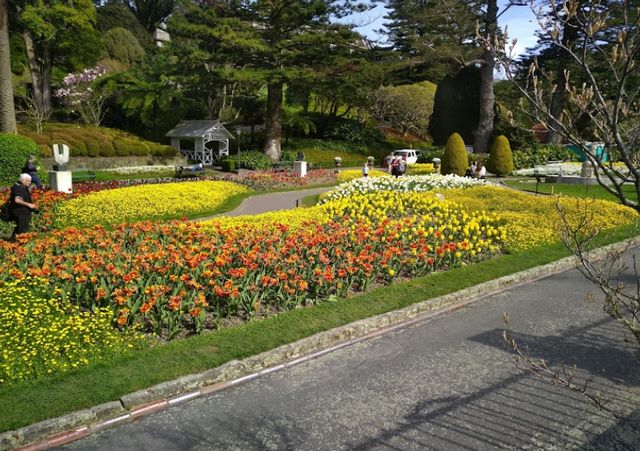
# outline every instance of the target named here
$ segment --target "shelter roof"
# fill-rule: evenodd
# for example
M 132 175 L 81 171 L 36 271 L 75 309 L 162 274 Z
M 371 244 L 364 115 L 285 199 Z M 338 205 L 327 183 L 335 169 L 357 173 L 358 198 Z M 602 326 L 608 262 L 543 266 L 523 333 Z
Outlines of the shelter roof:
M 204 138 L 209 136 L 215 132 L 224 134 L 228 138 L 235 138 L 224 126 L 219 120 L 183 120 L 164 136 L 175 138 Z

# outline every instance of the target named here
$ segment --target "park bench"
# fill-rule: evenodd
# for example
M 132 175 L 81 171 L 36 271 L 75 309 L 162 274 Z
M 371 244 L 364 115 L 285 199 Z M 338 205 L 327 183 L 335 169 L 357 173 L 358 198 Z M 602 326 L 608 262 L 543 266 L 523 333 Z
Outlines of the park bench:
M 197 163 L 199 164 L 180 166 L 176 166 L 176 171 L 175 175 L 177 178 L 186 177 L 190 177 L 202 175 L 205 173 L 205 169 L 203 163 Z
M 92 181 L 96 179 L 96 173 L 88 168 L 79 168 L 81 169 L 76 169 L 72 171 L 72 182 Z

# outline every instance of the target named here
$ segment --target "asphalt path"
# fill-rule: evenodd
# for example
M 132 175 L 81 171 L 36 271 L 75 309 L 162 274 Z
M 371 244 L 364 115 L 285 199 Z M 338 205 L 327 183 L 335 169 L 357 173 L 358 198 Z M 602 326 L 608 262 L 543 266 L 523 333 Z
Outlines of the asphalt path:
M 303 190 L 292 191 L 271 193 L 255 195 L 243 200 L 240 206 L 229 212 L 222 214 L 224 216 L 230 216 L 253 215 L 267 212 L 292 209 L 300 205 L 303 198 L 309 196 L 319 194 L 333 189 L 333 187 L 322 187 Z
M 586 300 L 593 287 L 577 270 L 572 270 L 488 296 L 466 307 L 339 350 L 322 357 L 159 412 L 67 445 L 68 450 L 246 450 L 261 449 L 330 450 L 352 449 L 357 450 L 590 449 L 617 450 L 640 448 L 640 398 L 637 345 L 625 330 L 606 315 L 597 302 Z M 591 387 L 603 391 L 610 400 L 609 405 L 620 417 L 601 412 L 584 396 L 547 383 L 514 364 L 511 353 L 502 340 L 502 312 L 510 313 L 512 335 L 535 357 L 544 357 L 552 364 L 576 365 L 577 382 L 592 374 L 597 375 Z M 625 281 L 635 282 L 635 276 L 626 272 Z

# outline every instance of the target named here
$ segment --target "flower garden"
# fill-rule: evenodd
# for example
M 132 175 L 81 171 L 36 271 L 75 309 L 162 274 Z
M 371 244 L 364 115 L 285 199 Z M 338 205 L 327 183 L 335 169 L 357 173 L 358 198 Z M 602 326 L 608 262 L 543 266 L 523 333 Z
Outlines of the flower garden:
M 38 233 L 21 236 L 19 243 L 0 242 L 0 347 L 3 351 L 0 384 L 70 371 L 78 367 L 109 358 L 115 354 L 272 315 L 366 292 L 372 288 L 469 265 L 506 253 L 515 253 L 557 240 L 554 198 L 533 197 L 473 179 L 433 174 L 401 177 L 357 177 L 334 188 L 315 207 L 246 217 L 220 217 L 208 221 L 164 220 L 169 217 L 205 215 L 235 196 L 248 193 L 251 188 L 224 179 L 130 186 L 97 183 L 70 196 L 48 192 L 38 193 L 43 214 L 36 220 Z M 611 202 L 590 201 L 591 225 L 602 229 L 636 222 L 636 212 Z M 568 216 L 579 217 L 585 209 L 584 201 L 559 199 Z

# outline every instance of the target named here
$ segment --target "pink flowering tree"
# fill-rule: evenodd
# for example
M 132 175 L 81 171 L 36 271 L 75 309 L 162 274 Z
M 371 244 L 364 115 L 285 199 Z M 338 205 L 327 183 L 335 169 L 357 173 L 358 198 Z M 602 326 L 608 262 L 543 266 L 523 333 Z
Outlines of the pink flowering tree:
M 99 84 L 99 80 L 108 72 L 103 66 L 94 66 L 96 67 L 86 69 L 79 73 L 70 73 L 63 80 L 62 87 L 55 92 L 55 96 L 59 98 L 70 111 L 79 115 L 82 122 L 96 126 L 99 126 L 104 116 L 104 105 L 106 100 L 110 97 L 111 93 L 107 87 Z

